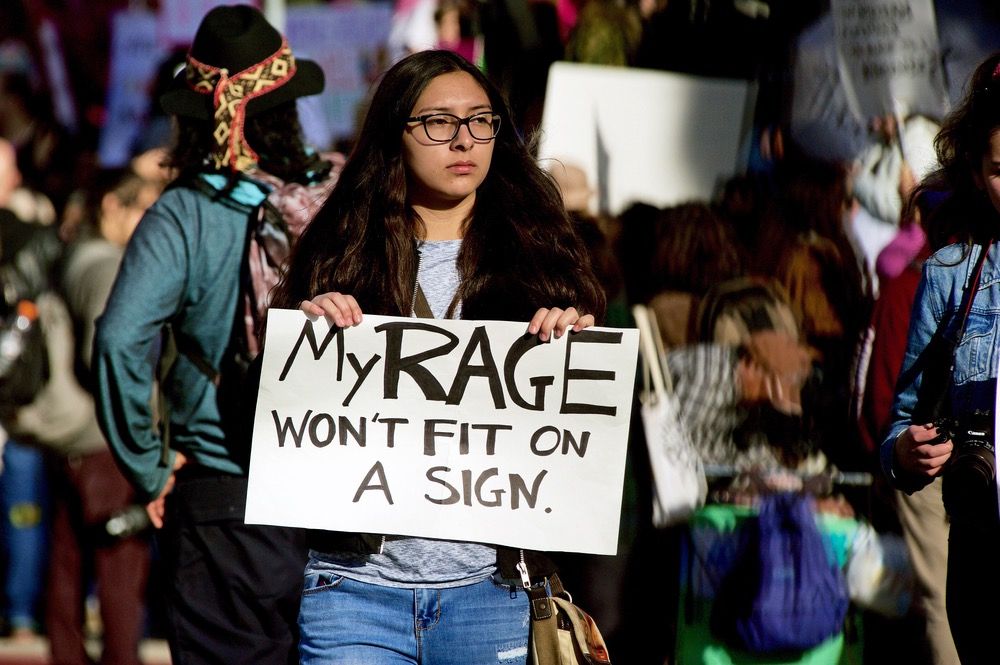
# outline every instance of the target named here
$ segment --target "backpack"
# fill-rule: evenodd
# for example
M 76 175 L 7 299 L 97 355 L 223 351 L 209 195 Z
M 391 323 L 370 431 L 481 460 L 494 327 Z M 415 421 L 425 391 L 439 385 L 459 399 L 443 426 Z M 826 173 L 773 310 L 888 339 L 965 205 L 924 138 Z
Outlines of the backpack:
M 48 378 L 48 358 L 39 321 L 39 296 L 49 287 L 50 271 L 62 252 L 62 245 L 53 228 L 23 221 L 10 211 L 0 208 L 0 317 L 0 406 L 6 410 L 31 403 Z
M 49 370 L 45 345 L 38 317 L 38 304 L 32 300 L 20 300 L 16 306 L 0 323 L 0 404 L 5 409 L 30 404 L 47 379 Z
M 252 417 L 245 408 L 249 398 L 248 377 L 250 366 L 260 351 L 258 336 L 262 330 L 271 292 L 281 279 L 293 245 L 329 195 L 343 161 L 334 156 L 329 178 L 310 185 L 281 182 L 269 177 L 264 179 L 275 187 L 249 213 L 240 269 L 237 307 L 227 346 L 217 368 L 204 356 L 194 343 L 181 334 L 169 322 L 165 325 L 157 376 L 160 388 L 157 400 L 161 433 L 164 443 L 164 460 L 169 446 L 169 403 L 162 391 L 178 355 L 183 355 L 216 386 L 217 401 L 222 421 L 236 440 L 248 440 Z M 196 178 L 191 181 L 192 186 L 212 198 L 219 198 L 222 194 L 200 179 Z
M 745 525 L 741 551 L 736 564 L 723 579 L 714 600 L 710 624 L 715 636 L 732 647 L 756 654 L 791 654 L 809 650 L 842 631 L 849 603 L 848 591 L 843 574 L 817 527 L 809 499 L 803 494 L 786 492 L 766 496 L 762 499 L 758 516 Z
M 48 370 L 44 380 L 30 402 L 18 405 L 4 403 L 0 409 L 0 422 L 11 437 L 21 443 L 36 445 L 63 454 L 76 450 L 79 445 L 103 440 L 95 415 L 93 397 L 78 382 L 74 366 L 76 346 L 71 316 L 62 299 L 53 292 L 45 292 L 37 298 L 38 317 L 36 326 Z

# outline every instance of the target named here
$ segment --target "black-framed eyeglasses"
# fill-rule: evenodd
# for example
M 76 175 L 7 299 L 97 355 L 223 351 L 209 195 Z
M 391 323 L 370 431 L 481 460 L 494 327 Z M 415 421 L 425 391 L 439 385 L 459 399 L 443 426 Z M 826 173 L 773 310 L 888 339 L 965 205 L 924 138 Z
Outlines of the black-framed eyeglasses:
M 441 143 L 451 142 L 457 135 L 462 125 L 466 126 L 474 139 L 481 141 L 493 140 L 499 131 L 501 118 L 499 114 L 491 112 L 479 112 L 463 118 L 447 113 L 437 113 L 407 118 L 407 122 L 421 122 L 428 139 L 434 142 Z

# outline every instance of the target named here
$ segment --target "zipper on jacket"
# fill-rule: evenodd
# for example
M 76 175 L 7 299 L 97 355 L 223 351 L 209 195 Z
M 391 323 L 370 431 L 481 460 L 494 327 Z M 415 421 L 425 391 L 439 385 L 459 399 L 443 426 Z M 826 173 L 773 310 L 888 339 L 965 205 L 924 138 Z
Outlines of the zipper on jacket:
M 417 290 L 419 286 L 419 272 L 421 261 L 421 253 L 420 249 L 423 242 L 418 242 L 416 247 L 417 253 L 416 269 L 414 279 L 414 283 L 411 301 L 411 317 L 416 317 L 415 307 L 417 296 Z
M 520 561 L 516 564 L 516 568 L 520 575 L 523 587 L 527 590 L 531 588 L 530 576 L 529 575 L 525 560 L 524 550 L 520 548 L 519 553 Z
M 383 554 L 384 548 L 385 542 L 386 544 L 386 535 L 382 535 L 380 540 L 380 544 L 378 550 L 378 554 Z

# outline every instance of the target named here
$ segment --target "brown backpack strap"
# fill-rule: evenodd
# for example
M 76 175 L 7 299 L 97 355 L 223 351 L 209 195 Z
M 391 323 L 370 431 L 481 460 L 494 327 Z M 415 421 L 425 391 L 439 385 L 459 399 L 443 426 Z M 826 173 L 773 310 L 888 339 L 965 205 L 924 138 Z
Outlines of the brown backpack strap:
M 178 356 L 178 352 L 175 333 L 171 324 L 167 323 L 162 330 L 160 354 L 156 366 L 156 414 L 161 442 L 161 453 L 159 465 L 163 467 L 168 467 L 170 463 L 170 413 L 169 402 L 166 392 L 166 384 Z
M 186 358 L 212 383 L 218 387 L 221 374 L 193 345 L 185 336 L 179 333 L 173 323 L 169 322 L 164 325 L 161 335 L 161 349 L 156 368 L 156 379 L 157 383 L 156 400 L 157 417 L 162 444 L 161 449 L 160 466 L 169 466 L 171 437 L 170 426 L 170 404 L 166 392 L 166 384 L 178 358 L 182 356 Z

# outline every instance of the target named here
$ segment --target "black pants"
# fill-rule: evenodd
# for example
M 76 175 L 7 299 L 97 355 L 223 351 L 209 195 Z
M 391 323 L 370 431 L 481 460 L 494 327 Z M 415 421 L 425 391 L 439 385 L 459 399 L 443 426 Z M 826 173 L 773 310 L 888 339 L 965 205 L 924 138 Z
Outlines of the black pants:
M 980 528 L 953 522 L 950 530 L 948 558 L 947 591 L 946 601 L 949 624 L 962 665 L 994 665 L 998 662 L 996 632 L 1000 612 L 997 608 L 1000 595 L 1000 578 L 996 573 L 997 563 L 1000 559 L 1000 528 Z
M 166 520 L 160 539 L 164 567 L 167 577 L 166 604 L 171 655 L 174 665 L 210 664 L 239 665 L 243 664 L 282 665 L 297 663 L 297 619 L 307 548 L 300 530 L 281 527 L 246 525 L 243 521 L 247 483 L 246 478 L 215 474 L 196 468 L 182 470 L 172 493 L 168 495 Z

